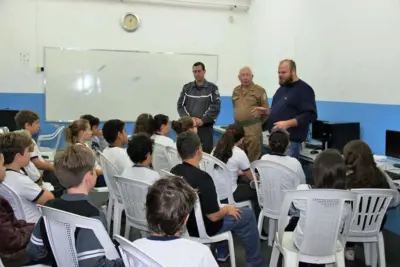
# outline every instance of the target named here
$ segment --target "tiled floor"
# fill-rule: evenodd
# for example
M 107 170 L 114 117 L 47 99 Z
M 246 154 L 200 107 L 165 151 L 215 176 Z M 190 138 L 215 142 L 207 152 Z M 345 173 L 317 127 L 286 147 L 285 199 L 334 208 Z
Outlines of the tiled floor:
M 400 236 L 395 235 L 391 232 L 384 230 L 385 245 L 386 255 L 386 261 L 387 267 L 400 267 L 400 257 L 399 252 Z M 356 260 L 351 262 L 346 260 L 346 267 L 365 267 L 364 258 L 364 254 L 362 246 L 356 246 Z M 244 267 L 245 263 L 245 258 L 243 246 L 237 238 L 235 238 L 236 267 Z M 267 244 L 268 243 L 262 240 L 262 256 L 265 261 L 269 264 L 271 249 Z M 227 263 L 220 264 L 220 266 L 226 267 L 230 266 L 229 259 Z

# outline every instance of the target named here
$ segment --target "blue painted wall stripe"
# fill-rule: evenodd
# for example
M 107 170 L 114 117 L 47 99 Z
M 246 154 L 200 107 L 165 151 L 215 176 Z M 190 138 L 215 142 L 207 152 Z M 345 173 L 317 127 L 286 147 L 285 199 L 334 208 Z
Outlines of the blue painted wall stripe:
M 400 112 L 400 105 L 391 105 L 343 102 L 317 101 L 319 119 L 336 122 L 341 121 L 359 121 L 361 124 L 361 131 L 362 139 L 366 141 L 371 147 L 375 154 L 383 154 L 385 150 L 385 133 L 386 129 L 396 130 L 400 130 L 400 125 L 398 115 Z M 37 112 L 43 118 L 45 117 L 44 110 L 44 94 L 40 93 L 36 94 L 24 93 L 0 93 L 0 109 L 31 109 Z M 222 107 L 221 112 L 217 122 L 218 125 L 228 124 L 233 122 L 233 115 L 232 104 L 230 96 L 221 96 Z M 41 132 L 46 134 L 54 131 L 54 126 L 49 123 L 42 121 Z M 133 123 L 127 123 L 127 130 L 130 134 L 133 128 Z

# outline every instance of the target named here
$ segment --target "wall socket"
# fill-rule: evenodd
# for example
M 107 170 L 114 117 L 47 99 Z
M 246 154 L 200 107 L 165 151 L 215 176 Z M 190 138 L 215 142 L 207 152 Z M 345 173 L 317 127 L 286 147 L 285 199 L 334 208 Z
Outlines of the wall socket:
M 20 56 L 20 63 L 23 65 L 29 65 L 30 59 L 30 53 L 21 53 L 19 54 Z

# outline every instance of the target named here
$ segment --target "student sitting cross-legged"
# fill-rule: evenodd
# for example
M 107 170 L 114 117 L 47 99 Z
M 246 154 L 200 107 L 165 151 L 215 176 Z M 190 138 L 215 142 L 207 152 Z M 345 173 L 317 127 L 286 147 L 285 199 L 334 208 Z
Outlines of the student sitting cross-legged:
M 159 173 L 151 169 L 153 148 L 153 141 L 147 133 L 139 133 L 132 136 L 128 143 L 127 154 L 128 152 L 129 157 L 134 164 L 124 170 L 122 176 L 128 178 L 135 178 L 142 179 L 150 183 L 152 183 L 160 178 Z
M 218 201 L 216 189 L 211 176 L 207 173 L 199 169 L 199 163 L 202 158 L 202 149 L 199 137 L 193 132 L 189 131 L 179 135 L 177 141 L 177 149 L 179 154 L 183 161 L 183 163 L 176 166 L 170 172 L 182 177 L 188 182 L 190 186 L 198 191 L 200 204 L 202 209 L 204 222 L 207 234 L 211 236 L 228 231 L 231 231 L 240 238 L 244 246 L 246 254 L 246 266 L 266 266 L 261 257 L 259 236 L 258 232 L 256 219 L 253 211 L 248 208 L 238 208 L 231 205 L 227 205 L 221 208 Z M 187 222 L 187 228 L 190 235 L 195 236 L 199 235 L 193 210 Z M 226 260 L 228 257 L 228 250 L 227 243 L 224 242 L 217 245 L 218 260 Z
M 43 205 L 49 200 L 54 198 L 53 194 L 45 189 L 42 188 L 31 180 L 26 173 L 21 170 L 27 166 L 30 160 L 29 147 L 31 144 L 31 139 L 27 136 L 20 133 L 8 133 L 6 134 L 0 135 L 0 149 L 4 156 L 4 165 L 6 168 L 6 175 L 3 183 L 13 189 L 18 195 L 22 201 L 22 205 L 26 215 L 26 222 L 36 223 L 40 217 L 40 213 L 36 205 L 37 204 Z
M 126 149 L 122 148 L 127 144 L 128 140 L 127 134 L 125 128 L 125 124 L 122 120 L 114 119 L 106 122 L 103 127 L 103 135 L 106 140 L 109 144 L 109 146 L 103 150 L 103 154 L 117 169 L 120 176 L 125 169 L 129 168 L 133 166 L 133 164 L 128 155 Z
M 153 232 L 151 236 L 137 240 L 133 243 L 141 250 L 163 266 L 184 267 L 192 266 L 195 267 L 216 267 L 218 266 L 209 248 L 202 244 L 180 237 L 183 229 L 196 202 L 196 193 L 184 179 L 172 176 L 161 179 L 157 181 L 149 188 L 146 200 L 146 216 L 149 228 Z
M 89 202 L 88 194 L 96 184 L 95 159 L 94 155 L 89 147 L 74 144 L 69 146 L 63 151 L 57 153 L 54 160 L 56 174 L 62 185 L 67 188 L 67 192 L 59 198 L 46 203 L 46 206 L 83 216 L 99 219 L 106 228 L 106 220 L 104 214 Z M 124 266 L 122 259 L 108 260 L 105 256 L 105 252 L 92 230 L 86 229 L 80 229 L 75 235 L 76 244 L 79 266 L 91 267 L 110 266 Z M 52 266 L 56 266 L 47 235 L 45 229 L 44 221 L 41 218 L 36 225 L 27 249 L 30 257 L 35 262 Z

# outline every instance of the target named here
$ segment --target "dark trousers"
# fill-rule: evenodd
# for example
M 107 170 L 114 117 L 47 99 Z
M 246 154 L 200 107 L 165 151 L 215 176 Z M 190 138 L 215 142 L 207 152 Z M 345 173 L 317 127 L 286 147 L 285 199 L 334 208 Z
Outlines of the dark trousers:
M 198 135 L 200 138 L 202 145 L 203 151 L 208 154 L 212 152 L 213 146 L 213 136 L 214 132 L 213 129 L 213 125 L 206 125 L 208 126 L 203 126 L 198 128 Z
M 43 180 L 44 182 L 48 182 L 52 184 L 54 188 L 54 192 L 53 190 L 52 192 L 56 198 L 61 196 L 64 192 L 65 188 L 62 187 L 57 178 L 54 171 L 44 171 L 43 174 Z

